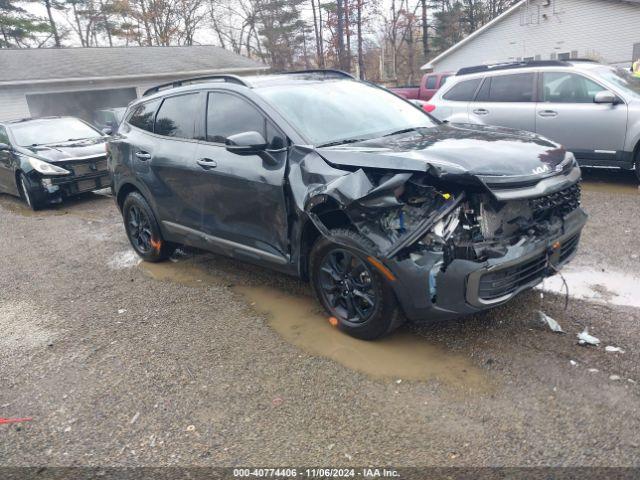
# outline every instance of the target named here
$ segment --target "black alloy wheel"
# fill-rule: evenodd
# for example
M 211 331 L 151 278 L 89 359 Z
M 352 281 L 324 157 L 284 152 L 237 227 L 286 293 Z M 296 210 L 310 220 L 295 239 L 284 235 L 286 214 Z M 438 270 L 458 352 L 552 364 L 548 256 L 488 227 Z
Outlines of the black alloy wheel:
M 124 224 L 127 236 L 136 253 L 145 260 L 151 262 L 157 262 L 165 260 L 172 254 L 176 247 L 173 243 L 164 240 L 154 213 L 145 198 L 138 192 L 132 192 L 128 194 L 123 203 L 122 211 Z
M 351 336 L 366 340 L 374 340 L 390 333 L 404 322 L 404 316 L 398 304 L 389 279 L 385 279 L 372 263 L 366 252 L 375 252 L 375 247 L 369 239 L 352 230 L 339 228 L 330 230 L 326 237 L 321 235 L 315 242 L 309 254 L 309 273 L 311 286 L 315 295 L 328 314 L 336 320 L 328 319 L 330 323 Z
M 142 210 L 137 204 L 131 204 L 127 212 L 127 220 L 126 224 L 129 237 L 133 245 L 138 252 L 144 255 L 150 253 L 154 247 L 152 244 L 152 234 L 151 223 L 147 213 Z
M 357 256 L 342 248 L 336 248 L 327 252 L 320 264 L 319 287 L 321 294 L 335 316 L 342 319 L 344 323 L 355 325 L 365 323 L 376 310 L 379 300 L 373 282 L 373 273 L 370 266 Z

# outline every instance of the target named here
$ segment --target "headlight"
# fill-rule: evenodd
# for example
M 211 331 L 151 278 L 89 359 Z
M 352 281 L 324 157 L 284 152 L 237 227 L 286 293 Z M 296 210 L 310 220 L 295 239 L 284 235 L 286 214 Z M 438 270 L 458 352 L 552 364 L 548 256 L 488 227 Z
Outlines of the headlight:
M 33 169 L 44 175 L 67 175 L 72 173 L 62 168 L 38 159 L 31 157 L 26 156 L 26 158 Z

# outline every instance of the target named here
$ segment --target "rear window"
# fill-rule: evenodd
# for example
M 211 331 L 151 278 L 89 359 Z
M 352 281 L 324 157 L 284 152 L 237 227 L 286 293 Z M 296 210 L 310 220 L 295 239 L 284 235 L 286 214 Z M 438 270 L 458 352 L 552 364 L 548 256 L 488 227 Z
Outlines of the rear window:
M 435 76 L 428 76 L 426 82 L 426 88 L 429 89 L 435 89 L 437 85 L 437 77 Z
M 164 100 L 158 112 L 155 122 L 154 133 L 165 136 L 190 139 L 194 137 L 195 119 L 197 117 L 198 93 L 169 97 Z
M 443 96 L 444 100 L 459 101 L 470 101 L 473 99 L 475 92 L 481 81 L 481 79 L 472 79 L 470 80 L 462 81 L 456 84 L 447 92 Z
M 534 99 L 534 73 L 524 73 L 520 74 L 516 74 L 488 77 L 485 81 L 477 99 L 478 101 L 499 102 L 532 102 Z
M 140 105 L 134 110 L 128 121 L 128 123 L 134 126 L 153 133 L 154 120 L 156 111 L 160 103 L 160 100 L 152 100 L 154 101 L 147 102 Z

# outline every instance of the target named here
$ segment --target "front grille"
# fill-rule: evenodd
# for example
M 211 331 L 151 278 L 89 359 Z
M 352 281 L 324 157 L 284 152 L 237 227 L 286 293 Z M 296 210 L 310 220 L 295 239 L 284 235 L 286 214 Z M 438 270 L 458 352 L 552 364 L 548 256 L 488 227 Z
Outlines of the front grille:
M 547 256 L 545 252 L 538 256 L 521 264 L 494 272 L 487 273 L 482 276 L 480 280 L 478 293 L 480 298 L 485 301 L 490 301 L 513 293 L 523 286 L 543 277 L 547 268 Z
M 541 220 L 552 214 L 564 216 L 571 212 L 580 206 L 581 194 L 580 184 L 576 183 L 575 185 L 549 195 L 529 200 L 529 202 L 535 220 Z
M 99 158 L 80 162 L 71 162 L 60 165 L 64 168 L 72 172 L 75 177 L 79 177 L 107 172 L 107 161 L 105 157 Z

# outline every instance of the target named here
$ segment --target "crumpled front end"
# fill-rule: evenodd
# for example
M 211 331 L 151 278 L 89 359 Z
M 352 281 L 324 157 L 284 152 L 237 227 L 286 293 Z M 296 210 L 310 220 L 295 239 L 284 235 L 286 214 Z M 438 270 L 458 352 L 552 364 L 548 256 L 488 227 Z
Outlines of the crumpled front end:
M 580 207 L 580 171 L 573 161 L 568 161 L 562 170 L 546 176 L 511 182 L 494 182 L 466 173 L 449 174 L 441 169 L 428 168 L 422 172 L 354 169 L 350 172 L 331 168 L 327 183 L 308 184 L 302 202 L 304 210 L 321 234 L 330 237 L 330 229 L 323 220 L 323 215 L 335 209 L 346 215 L 352 227 L 375 244 L 375 251 L 362 252 L 368 257 L 374 258 L 393 274 L 394 279 L 390 281 L 407 317 L 413 320 L 436 320 L 474 313 L 504 303 L 523 290 L 531 287 L 555 272 L 574 256 L 587 216 Z M 292 173 L 312 180 L 312 166 L 322 170 L 321 164 L 312 161 L 306 165 L 298 163 Z

